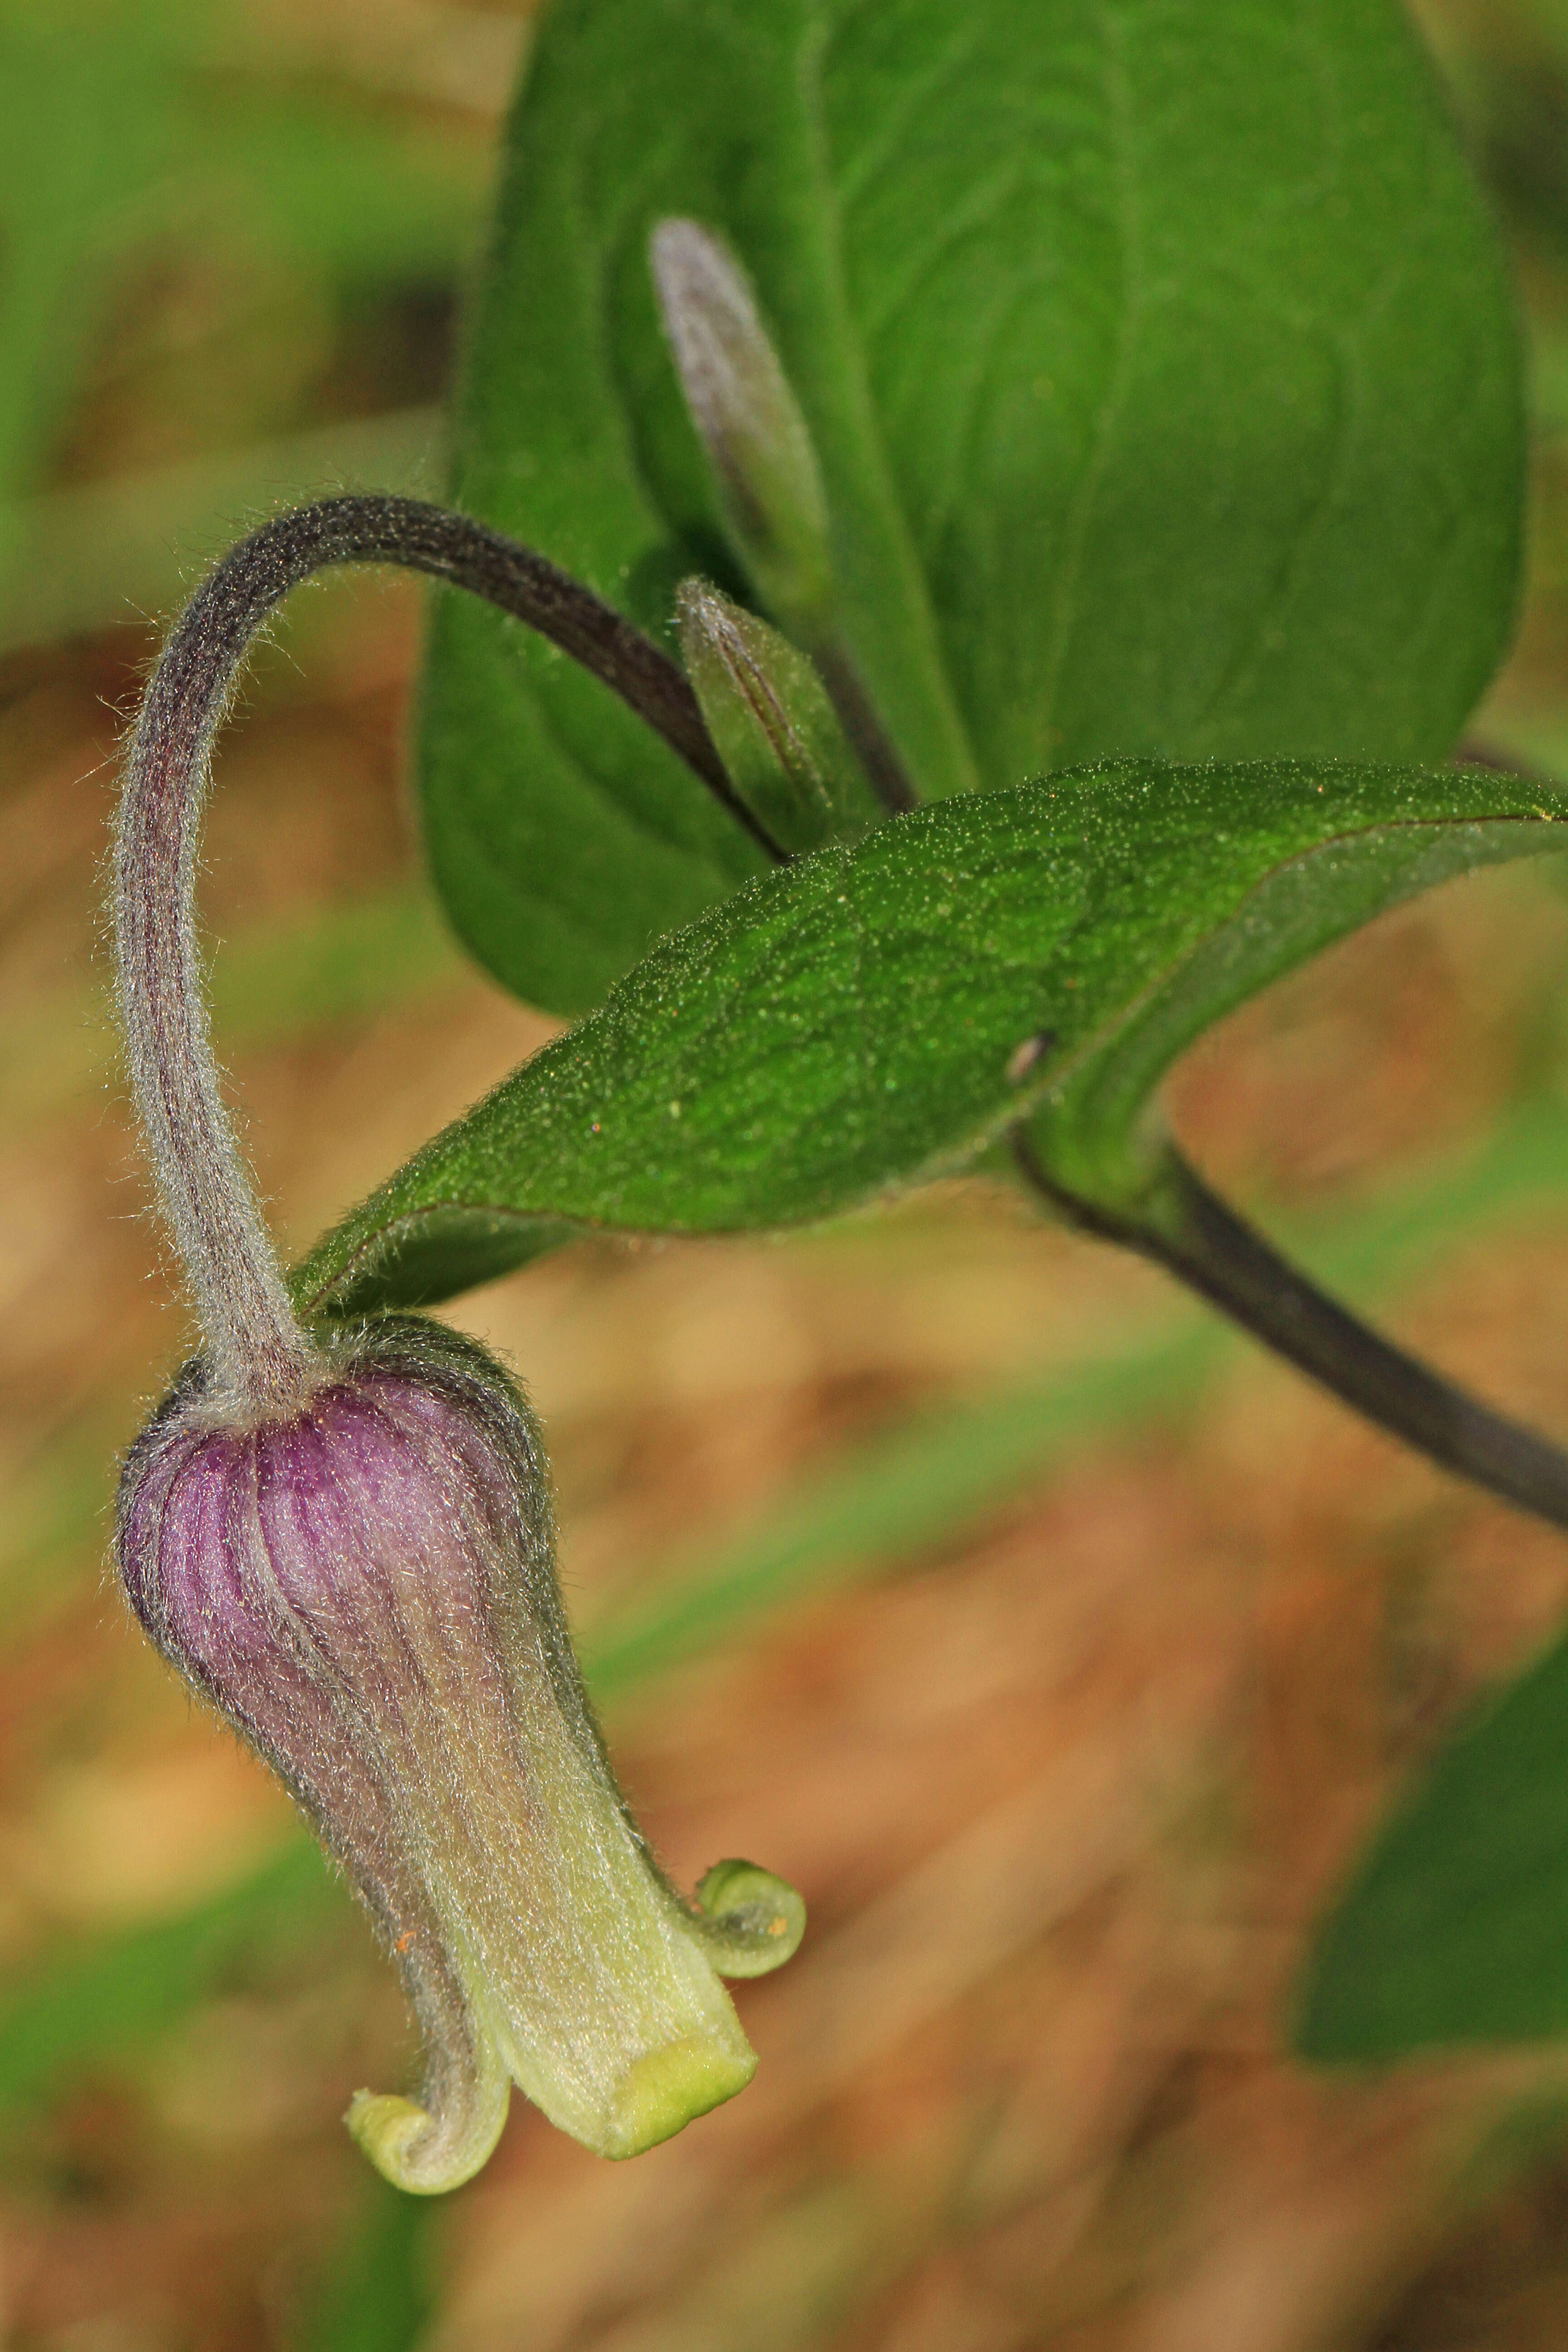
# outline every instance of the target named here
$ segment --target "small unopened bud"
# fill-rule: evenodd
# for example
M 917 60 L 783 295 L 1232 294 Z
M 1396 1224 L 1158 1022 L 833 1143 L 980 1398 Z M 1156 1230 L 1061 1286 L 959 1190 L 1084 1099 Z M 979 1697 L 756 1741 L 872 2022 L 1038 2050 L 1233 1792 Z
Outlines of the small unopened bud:
M 812 641 L 831 630 L 834 591 L 827 506 L 809 428 L 758 311 L 752 288 L 739 263 L 714 234 L 689 219 L 665 219 L 653 230 L 649 256 L 664 322 L 691 416 L 713 468 L 731 542 L 762 601 L 784 625 Z
M 442 2191 L 478 2170 L 499 2137 L 513 2079 L 563 2129 L 611 2158 L 637 2154 L 744 2086 L 756 2064 L 717 1972 L 748 1976 L 788 1958 L 805 1925 L 800 1898 L 766 1874 L 732 1862 L 709 1872 L 695 1906 L 682 1903 L 658 1871 L 618 1793 L 574 1661 L 555 1581 L 550 1497 L 535 1425 L 512 1381 L 479 1348 L 438 1326 L 399 1317 L 356 1337 L 293 1412 L 239 1419 L 216 1400 L 199 1362 L 188 1370 L 126 1463 L 120 1506 L 119 1563 L 134 1612 L 159 1649 L 206 1694 L 283 1780 L 359 1891 L 401 1969 L 425 2035 L 427 2070 L 420 2100 L 358 2094 L 349 2126 L 381 2171 L 405 2189 Z
M 809 657 L 775 630 L 699 579 L 690 579 L 677 591 L 680 637 L 687 670 L 735 791 L 773 839 L 790 853 L 808 852 L 831 838 L 857 835 L 879 821 L 882 812 L 869 791 L 827 691 Z

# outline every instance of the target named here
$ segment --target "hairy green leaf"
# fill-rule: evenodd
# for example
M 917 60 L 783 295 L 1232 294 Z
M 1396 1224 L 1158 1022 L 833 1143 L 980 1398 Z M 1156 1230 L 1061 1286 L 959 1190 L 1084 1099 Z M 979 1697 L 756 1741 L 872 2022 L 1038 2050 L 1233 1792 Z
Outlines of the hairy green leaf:
M 1514 331 L 1496 249 L 1427 68 L 1394 0 L 554 0 L 511 127 L 501 209 L 456 434 L 458 501 L 541 547 L 655 633 L 668 629 L 676 582 L 699 572 L 740 594 L 715 485 L 683 404 L 648 282 L 648 232 L 670 214 L 710 225 L 744 264 L 811 430 L 827 488 L 843 634 L 909 772 L 928 798 L 1115 756 L 1427 759 L 1446 751 L 1495 660 L 1512 610 L 1521 479 Z M 695 782 L 594 684 L 484 609 L 447 596 L 436 615 L 422 731 L 426 831 L 440 889 L 468 943 L 519 994 L 564 1011 L 589 1005 L 655 939 L 736 887 L 756 854 Z
M 1173 1053 L 1259 986 L 1411 892 L 1477 866 L 1558 849 L 1568 797 L 1492 775 L 1290 761 L 1174 768 L 1128 761 L 921 810 L 755 882 L 658 946 L 592 1013 L 436 1139 L 320 1244 L 296 1279 L 302 1304 L 336 1313 L 438 1298 L 505 1270 L 577 1230 L 693 1234 L 782 1227 L 838 1214 L 968 1163 L 1016 1123 L 1033 1115 L 1066 1154 L 1082 1125 L 1084 1184 L 1123 1190 L 1138 1108 Z
M 1304 2055 L 1320 2062 L 1365 2062 L 1446 2045 L 1542 2040 L 1568 2029 L 1568 1643 L 1563 1640 L 1472 1718 L 1377 1838 L 1319 1936 L 1301 1989 L 1295 2039 Z

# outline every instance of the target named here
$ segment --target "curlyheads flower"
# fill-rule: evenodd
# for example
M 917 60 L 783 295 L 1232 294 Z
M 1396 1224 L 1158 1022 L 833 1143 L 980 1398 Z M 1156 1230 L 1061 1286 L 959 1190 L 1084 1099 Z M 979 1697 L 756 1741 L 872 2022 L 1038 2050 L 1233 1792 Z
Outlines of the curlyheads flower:
M 549 1484 L 536 1423 L 509 1373 L 476 1344 L 421 1318 L 394 1315 L 320 1335 L 296 1318 L 218 1094 L 196 971 L 193 908 L 196 832 L 212 736 L 256 615 L 289 583 L 274 526 L 258 580 L 245 581 L 246 545 L 220 569 L 178 627 L 153 679 L 131 747 L 117 845 L 115 892 L 121 990 L 129 1060 L 165 1209 L 191 1278 L 206 1340 L 131 1453 L 121 1483 L 116 1553 L 131 1607 L 155 1644 L 277 1771 L 364 1903 L 402 1973 L 425 2037 L 425 2075 L 418 2098 L 357 2093 L 346 2121 L 370 2158 L 399 2187 L 429 2193 L 456 2186 L 483 2165 L 502 2129 L 513 2081 L 558 2125 L 605 2156 L 636 2155 L 744 2087 L 756 2063 L 720 1977 L 761 1974 L 792 1955 L 805 1925 L 799 1896 L 752 1864 L 719 1864 L 688 1902 L 662 1874 L 619 1793 L 574 1658 L 556 1580 Z M 374 509 L 384 554 L 387 507 Z
M 507 1374 L 471 1342 L 416 1318 L 394 1318 L 349 1340 L 294 1412 L 237 1420 L 197 1360 L 132 1452 L 124 1472 L 118 1551 L 128 1598 L 149 1636 L 269 1762 L 352 1879 L 400 1964 L 426 2037 L 427 2074 L 421 2101 L 359 2094 L 349 2127 L 381 2169 L 405 2189 L 447 2189 L 482 2166 L 500 2133 L 512 2080 L 558 2125 L 605 2156 L 635 2155 L 744 2086 L 756 2063 L 716 1972 L 749 1974 L 787 1957 L 804 1924 L 798 1900 L 759 1872 L 748 1888 L 721 1874 L 721 1916 L 683 1904 L 658 1871 L 616 1790 L 572 1653 L 556 1585 L 549 1496 L 536 1426 Z

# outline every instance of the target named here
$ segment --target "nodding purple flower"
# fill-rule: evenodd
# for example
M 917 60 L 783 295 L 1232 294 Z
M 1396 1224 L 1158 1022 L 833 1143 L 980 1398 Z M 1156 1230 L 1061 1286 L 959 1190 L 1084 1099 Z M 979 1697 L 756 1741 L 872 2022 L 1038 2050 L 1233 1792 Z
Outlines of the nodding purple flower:
M 477 1344 L 422 1318 L 391 1315 L 322 1336 L 305 1330 L 292 1307 L 216 1087 L 193 932 L 195 838 L 214 735 L 239 659 L 260 614 L 321 551 L 318 516 L 298 517 L 300 547 L 275 525 L 228 559 L 176 628 L 151 684 L 131 747 L 117 842 L 116 905 L 121 992 L 130 1065 L 165 1210 L 192 1282 L 206 1339 L 125 1462 L 116 1547 L 127 1598 L 151 1639 L 278 1773 L 362 1898 L 401 1970 L 426 2040 L 420 2098 L 357 2093 L 348 2127 L 385 2177 L 411 2191 L 443 2191 L 473 2175 L 497 2143 L 514 2080 L 553 2122 L 606 2157 L 636 2155 L 744 2087 L 756 2063 L 720 1978 L 761 1974 L 791 1956 L 805 1927 L 800 1897 L 752 1864 L 719 1864 L 689 1903 L 664 1878 L 619 1793 L 576 1666 L 556 1580 L 549 1483 L 536 1423 L 510 1376 Z M 329 542 L 327 557 L 397 556 L 395 502 L 341 501 L 365 527 Z
M 661 1877 L 618 1793 L 573 1657 L 555 1580 L 550 1494 L 535 1423 L 506 1373 L 470 1341 L 415 1318 L 392 1318 L 347 1339 L 294 1412 L 236 1419 L 198 1359 L 131 1454 L 123 1475 L 118 1556 L 131 1605 L 155 1644 L 269 1762 L 355 1885 L 402 1969 L 426 2036 L 428 2072 L 422 2102 L 360 2094 L 349 2126 L 382 2169 L 405 2188 L 446 2189 L 477 2170 L 496 2144 L 514 2078 L 554 2122 L 606 2156 L 635 2154 L 745 2085 L 756 2063 L 715 1970 L 748 1974 L 793 1950 L 802 1921 L 797 1899 L 759 1873 L 738 1902 L 732 1865 L 719 1888 L 724 1916 L 689 1909 Z

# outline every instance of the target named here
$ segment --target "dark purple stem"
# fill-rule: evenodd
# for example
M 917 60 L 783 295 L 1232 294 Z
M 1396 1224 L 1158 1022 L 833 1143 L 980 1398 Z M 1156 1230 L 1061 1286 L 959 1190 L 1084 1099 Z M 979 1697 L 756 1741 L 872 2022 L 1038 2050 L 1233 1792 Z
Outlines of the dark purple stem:
M 1072 1194 L 1054 1180 L 1023 1130 L 1013 1137 L 1015 1157 L 1029 1185 L 1079 1231 L 1121 1244 L 1153 1261 L 1364 1417 L 1446 1468 L 1560 1528 L 1568 1527 L 1568 1456 L 1554 1444 L 1503 1417 L 1372 1330 L 1300 1272 L 1210 1190 L 1173 1148 L 1168 1149 L 1148 1213 L 1141 1218 L 1118 1214 Z

